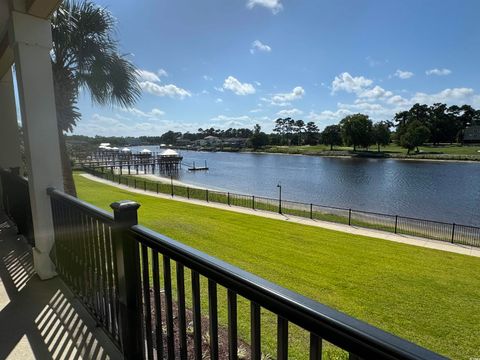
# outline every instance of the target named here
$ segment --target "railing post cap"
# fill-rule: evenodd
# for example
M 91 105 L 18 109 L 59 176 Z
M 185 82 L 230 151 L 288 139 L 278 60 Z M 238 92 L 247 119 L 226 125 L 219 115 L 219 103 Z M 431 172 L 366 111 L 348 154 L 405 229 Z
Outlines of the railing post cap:
M 128 200 L 120 200 L 122 201 L 117 201 L 110 204 L 110 206 L 114 211 L 119 212 L 137 210 L 141 205 L 138 203 L 134 201 Z

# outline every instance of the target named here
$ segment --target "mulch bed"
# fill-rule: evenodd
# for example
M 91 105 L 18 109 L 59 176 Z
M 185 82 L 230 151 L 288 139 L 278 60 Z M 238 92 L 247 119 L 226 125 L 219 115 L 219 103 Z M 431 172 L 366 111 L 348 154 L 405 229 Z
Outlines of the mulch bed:
M 163 351 L 164 360 L 166 359 L 167 353 L 166 331 L 165 296 L 163 292 L 161 294 L 161 310 L 162 326 L 155 325 L 155 315 L 154 296 L 153 289 L 150 289 L 150 294 L 152 313 L 152 333 L 154 348 L 156 347 L 155 341 L 156 331 L 162 329 Z M 193 351 L 194 347 L 193 328 L 193 312 L 186 308 L 187 343 L 187 360 L 195 360 Z M 201 316 L 202 342 L 202 359 L 210 359 L 209 336 L 209 320 L 208 316 Z M 228 328 L 218 325 L 218 343 L 219 359 L 228 359 Z M 173 321 L 174 331 L 175 359 L 180 359 L 179 336 L 178 304 L 173 300 L 173 313 L 174 317 Z M 250 346 L 239 338 L 238 340 L 238 359 L 245 360 L 250 360 Z

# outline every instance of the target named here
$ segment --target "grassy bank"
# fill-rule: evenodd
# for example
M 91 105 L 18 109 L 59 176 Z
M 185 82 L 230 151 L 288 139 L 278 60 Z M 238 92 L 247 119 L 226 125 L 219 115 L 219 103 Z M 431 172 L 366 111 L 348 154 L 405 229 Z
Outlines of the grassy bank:
M 262 150 L 269 153 L 298 154 L 322 156 L 366 156 L 377 157 L 415 159 L 447 160 L 458 161 L 480 161 L 480 146 L 441 145 L 437 146 L 423 146 L 419 147 L 420 152 L 417 154 L 407 154 L 407 150 L 401 147 L 393 143 L 380 149 L 380 153 L 374 145 L 367 151 L 363 149 L 357 149 L 360 151 L 354 152 L 352 147 L 335 147 L 331 151 L 329 146 L 324 145 L 306 146 L 270 146 Z
M 477 356 L 480 342 L 477 332 L 480 321 L 480 275 L 479 271 L 480 259 L 343 233 L 248 215 L 140 195 L 91 181 L 77 175 L 76 180 L 79 197 L 107 210 L 111 202 L 122 199 L 132 199 L 142 204 L 139 213 L 139 222 L 148 227 L 258 275 L 398 335 L 453 358 L 466 359 Z M 242 302 L 239 309 L 240 335 L 248 341 L 248 310 Z M 265 323 L 266 350 L 271 352 L 275 339 L 272 324 Z M 292 328 L 292 336 L 299 334 L 299 345 L 293 352 L 292 358 L 302 358 L 301 346 L 303 339 L 301 333 Z M 221 313 L 219 318 L 225 322 L 225 314 Z

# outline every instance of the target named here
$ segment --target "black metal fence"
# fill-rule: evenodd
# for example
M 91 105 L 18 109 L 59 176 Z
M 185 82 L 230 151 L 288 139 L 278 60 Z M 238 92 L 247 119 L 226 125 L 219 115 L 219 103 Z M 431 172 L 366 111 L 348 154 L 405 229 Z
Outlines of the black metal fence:
M 57 190 L 49 189 L 53 212 L 58 271 L 81 301 L 85 303 L 93 315 L 124 353 L 127 359 L 217 359 L 221 358 L 238 359 L 239 344 L 248 344 L 247 357 L 254 360 L 263 358 L 265 349 L 273 347 L 277 359 L 288 359 L 292 344 L 306 342 L 294 356 L 300 358 L 321 359 L 326 347 L 340 349 L 346 358 L 355 359 L 439 359 L 443 357 L 279 286 L 136 224 L 138 204 L 128 201 L 113 203 L 114 216 Z M 298 340 L 299 332 L 305 336 Z
M 12 168 L 8 170 L 0 168 L 0 179 L 1 183 L 2 203 L 4 211 L 15 223 L 18 229 L 18 233 L 24 235 L 30 244 L 30 245 L 34 246 L 34 235 L 30 199 L 29 193 L 28 180 L 19 174 L 19 168 Z
M 469 246 L 480 247 L 480 227 L 434 221 L 358 210 L 297 202 L 249 195 L 203 189 L 156 182 L 145 179 L 121 175 L 110 172 L 103 172 L 90 168 L 84 168 L 83 171 L 98 177 L 131 187 L 148 191 L 210 202 L 214 202 L 233 206 L 237 206 L 260 210 L 275 212 L 318 220 L 327 221 L 395 233 L 415 236 Z

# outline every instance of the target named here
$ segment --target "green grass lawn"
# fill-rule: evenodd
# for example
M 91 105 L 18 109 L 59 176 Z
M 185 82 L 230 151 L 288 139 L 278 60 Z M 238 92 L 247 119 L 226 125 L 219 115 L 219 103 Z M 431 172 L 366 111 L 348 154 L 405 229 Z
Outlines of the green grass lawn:
M 418 147 L 421 153 L 417 156 L 430 156 L 433 158 L 443 155 L 443 156 L 452 155 L 453 157 L 468 156 L 480 157 L 480 146 L 461 146 L 457 144 L 444 144 L 436 146 L 424 146 Z M 324 145 L 315 145 L 313 146 L 272 146 L 267 149 L 266 152 L 301 154 L 316 154 L 320 155 L 325 151 L 329 152 L 331 147 Z M 380 151 L 392 155 L 406 155 L 408 151 L 395 143 L 391 143 L 390 145 L 380 148 Z M 333 150 L 341 155 L 348 155 L 348 152 L 353 151 L 353 147 L 335 146 Z M 373 152 L 377 152 L 377 146 L 372 146 L 369 150 Z
M 76 174 L 75 178 L 80 198 L 109 211 L 109 204 L 117 200 L 128 199 L 140 202 L 139 219 L 141 224 L 253 273 L 381 328 L 445 355 L 459 359 L 478 357 L 480 346 L 478 331 L 480 318 L 480 259 L 359 236 L 323 229 L 168 200 L 133 193 L 91 181 Z M 249 313 L 239 304 L 240 325 L 239 333 L 248 341 L 248 320 L 241 320 Z M 268 346 L 272 346 L 272 340 L 267 337 Z

